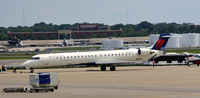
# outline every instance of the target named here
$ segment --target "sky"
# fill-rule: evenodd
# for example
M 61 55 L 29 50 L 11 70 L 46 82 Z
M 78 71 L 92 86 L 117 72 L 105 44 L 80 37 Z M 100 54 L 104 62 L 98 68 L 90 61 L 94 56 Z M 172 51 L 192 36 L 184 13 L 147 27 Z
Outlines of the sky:
M 108 25 L 112 25 L 121 23 L 126 24 L 137 24 L 143 21 L 147 21 L 153 23 L 167 22 L 168 23 L 174 22 L 179 23 L 189 23 L 200 24 L 200 0 L 0 0 L 0 27 L 21 26 L 31 26 L 35 24 L 40 22 L 51 23 L 60 25 L 61 24 L 70 24 L 86 22 L 93 23 L 103 23 Z

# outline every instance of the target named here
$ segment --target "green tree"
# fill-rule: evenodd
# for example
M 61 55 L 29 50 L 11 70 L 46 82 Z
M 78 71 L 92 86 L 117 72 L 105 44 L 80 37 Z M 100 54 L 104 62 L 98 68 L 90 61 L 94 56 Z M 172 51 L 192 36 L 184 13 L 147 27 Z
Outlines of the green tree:
M 195 30 L 195 32 L 200 33 L 200 25 L 198 25 Z
M 8 37 L 6 33 L 0 33 L 0 40 L 8 40 Z
M 148 29 L 150 31 L 154 30 L 153 29 L 153 24 L 150 23 L 146 21 L 144 21 L 142 22 L 137 25 L 137 29 L 143 28 L 144 29 Z
M 190 25 L 189 29 L 190 27 L 190 32 L 193 33 L 195 33 L 195 29 L 196 29 L 195 25 Z
M 190 23 L 183 23 L 182 26 L 182 33 L 190 33 Z
M 0 32 L 7 33 L 7 28 L 1 27 L 0 28 Z

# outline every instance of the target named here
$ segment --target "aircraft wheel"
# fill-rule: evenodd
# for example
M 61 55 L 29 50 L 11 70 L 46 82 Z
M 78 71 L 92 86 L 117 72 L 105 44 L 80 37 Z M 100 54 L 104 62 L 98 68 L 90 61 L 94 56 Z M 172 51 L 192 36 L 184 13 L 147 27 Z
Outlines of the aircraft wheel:
M 39 89 L 35 89 L 35 92 L 38 93 L 39 91 Z
M 155 67 L 155 63 L 153 63 L 153 67 Z
M 54 89 L 50 89 L 51 92 L 54 92 Z
M 34 71 L 34 69 L 32 68 L 30 68 L 30 73 L 33 73 Z
M 189 62 L 187 62 L 187 66 L 190 66 Z
M 55 88 L 57 91 L 58 87 L 59 86 L 57 86 L 53 88 Z
M 115 71 L 116 70 L 115 66 L 111 66 L 110 69 L 110 71 Z
M 106 71 L 106 66 L 101 66 L 101 71 Z

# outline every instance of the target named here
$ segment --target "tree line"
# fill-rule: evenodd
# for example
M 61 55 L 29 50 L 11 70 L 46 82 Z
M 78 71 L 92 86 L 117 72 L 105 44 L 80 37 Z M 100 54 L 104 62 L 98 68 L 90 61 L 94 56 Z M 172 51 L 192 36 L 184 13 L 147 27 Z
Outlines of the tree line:
M 121 29 L 124 31 L 120 34 L 113 35 L 111 36 L 118 37 L 128 37 L 143 36 L 147 36 L 151 34 L 172 33 L 179 33 L 177 34 L 186 33 L 192 33 L 197 32 L 195 33 L 200 33 L 200 25 L 196 25 L 192 23 L 185 23 L 181 24 L 175 23 L 168 23 L 162 22 L 164 23 L 158 23 L 154 24 L 146 21 L 144 21 L 138 24 L 118 24 L 110 26 L 110 29 L 113 30 L 117 30 Z M 80 24 L 90 24 L 90 23 L 82 23 L 68 24 L 64 24 L 58 25 L 50 23 L 51 24 L 47 24 L 43 22 L 39 22 L 41 23 L 37 23 L 32 26 L 28 27 L 28 26 L 7 27 L 8 28 L 2 27 L 0 27 L 0 40 L 5 40 L 12 39 L 7 36 L 7 31 L 14 32 L 52 32 L 56 32 L 59 30 L 66 30 L 73 26 L 77 26 Z M 88 38 L 93 38 L 97 36 L 94 35 Z M 105 24 L 94 23 L 100 25 L 104 25 Z M 104 37 L 108 37 L 106 34 L 105 36 L 101 36 Z M 31 34 L 30 36 L 32 36 Z M 83 37 L 84 39 L 84 36 Z

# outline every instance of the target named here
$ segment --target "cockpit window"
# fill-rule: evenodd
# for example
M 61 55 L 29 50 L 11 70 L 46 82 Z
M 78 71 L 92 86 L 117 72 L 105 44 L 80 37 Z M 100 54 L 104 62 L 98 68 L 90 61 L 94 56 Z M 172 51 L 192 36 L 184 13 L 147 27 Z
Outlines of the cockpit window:
M 39 60 L 41 58 L 37 57 L 32 57 L 31 60 Z
M 198 55 L 194 55 L 194 57 L 200 57 Z

